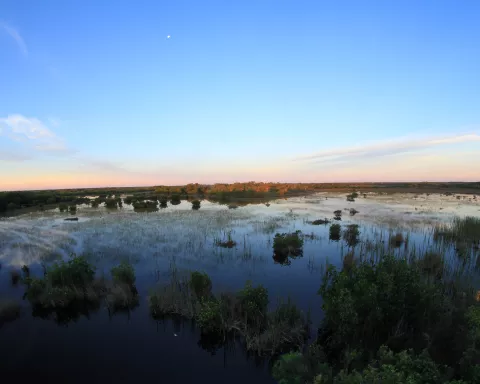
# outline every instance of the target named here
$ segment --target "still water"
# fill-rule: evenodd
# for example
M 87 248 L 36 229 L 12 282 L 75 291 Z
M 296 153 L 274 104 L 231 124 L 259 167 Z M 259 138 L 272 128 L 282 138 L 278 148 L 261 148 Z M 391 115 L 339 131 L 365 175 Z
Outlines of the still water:
M 22 313 L 19 319 L 0 328 L 0 363 L 3 377 L 20 380 L 44 380 L 50 383 L 76 383 L 108 381 L 133 382 L 152 380 L 167 382 L 191 383 L 206 380 L 212 383 L 272 383 L 267 362 L 247 356 L 240 346 L 213 348 L 202 342 L 199 332 L 188 323 L 171 321 L 158 322 L 149 317 L 147 299 L 150 290 L 159 284 L 166 284 L 173 269 L 182 272 L 194 270 L 206 271 L 212 279 L 214 292 L 240 289 L 249 279 L 268 288 L 272 307 L 281 298 L 291 297 L 302 310 L 310 312 L 314 327 L 321 319 L 321 299 L 317 294 L 325 262 L 341 265 L 343 255 L 351 250 L 344 241 L 329 241 L 329 226 L 315 226 L 310 223 L 314 219 L 333 218 L 333 210 L 342 210 L 342 225 L 359 224 L 361 244 L 371 240 L 386 242 L 390 233 L 401 232 L 410 239 L 408 248 L 423 251 L 435 246 L 430 238 L 434 224 L 451 219 L 455 215 L 478 215 L 480 207 L 477 203 L 460 203 L 436 196 L 416 198 L 409 196 L 386 197 L 372 196 L 348 203 L 343 195 L 319 194 L 314 196 L 274 201 L 269 205 L 261 204 L 230 209 L 226 206 L 204 201 L 200 210 L 193 211 L 189 202 L 152 212 L 134 212 L 129 206 L 116 210 L 81 206 L 76 215 L 80 220 L 76 222 L 63 221 L 70 215 L 56 210 L 26 214 L 0 220 L 0 297 L 18 299 L 22 304 Z M 105 307 L 74 314 L 72 319 L 41 318 L 32 313 L 28 303 L 23 299 L 23 286 L 11 286 L 10 271 L 29 264 L 32 274 L 42 275 L 40 264 L 66 257 L 72 253 L 85 255 L 97 268 L 97 274 L 108 274 L 111 267 L 126 258 L 135 266 L 141 305 L 129 313 L 111 315 Z M 290 232 L 300 229 L 305 236 L 302 256 L 279 264 L 273 257 L 272 245 L 275 233 Z M 238 244 L 232 249 L 218 248 L 214 240 L 226 240 L 229 236 Z M 348 213 L 351 207 L 359 211 L 354 217 Z M 406 246 L 393 252 L 407 252 Z

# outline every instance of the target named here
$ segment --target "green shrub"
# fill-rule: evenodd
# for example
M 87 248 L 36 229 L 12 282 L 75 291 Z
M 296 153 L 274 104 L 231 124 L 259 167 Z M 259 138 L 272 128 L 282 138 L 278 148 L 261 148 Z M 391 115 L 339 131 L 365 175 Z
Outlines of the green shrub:
M 360 236 L 359 226 L 356 224 L 350 224 L 343 233 L 343 237 L 344 241 L 348 244 L 348 246 L 352 247 L 356 246 L 359 242 L 359 234 Z
M 258 326 L 264 322 L 266 318 L 266 314 L 269 301 L 267 289 L 261 285 L 253 287 L 250 281 L 247 281 L 244 288 L 238 292 L 238 298 L 242 316 L 246 319 L 246 323 L 251 325 Z
M 135 272 L 133 267 L 130 263 L 126 262 L 122 262 L 121 264 L 111 269 L 111 273 L 114 283 L 121 283 L 125 284 L 129 286 L 134 286 L 136 278 L 135 276 Z
M 200 208 L 201 202 L 198 200 L 193 200 L 192 203 L 192 209 L 197 210 Z
M 297 256 L 302 255 L 303 251 L 303 247 L 304 241 L 301 235 L 301 231 L 297 230 L 296 232 L 290 233 L 277 233 L 274 238 L 273 245 L 274 254 L 282 256 Z
M 173 194 L 170 201 L 172 205 L 177 205 L 181 203 L 181 199 L 180 195 L 176 194 Z
M 70 213 L 74 213 L 78 210 L 77 209 L 76 205 L 71 205 L 69 208 Z
M 329 229 L 329 239 L 333 241 L 339 241 L 341 236 L 341 226 L 338 224 L 332 224 Z
M 165 198 L 161 198 L 160 201 L 160 207 L 162 208 L 166 208 L 167 206 L 167 202 L 169 201 Z
M 196 317 L 197 322 L 203 333 L 222 333 L 226 332 L 225 325 L 223 321 L 222 312 L 222 305 L 221 301 L 214 298 L 207 299 L 202 301 L 200 309 Z
M 64 211 L 68 210 L 68 205 L 65 203 L 61 203 L 60 202 L 59 207 L 60 212 L 64 212 Z
M 210 277 L 206 273 L 202 273 L 197 271 L 193 271 L 190 276 L 190 284 L 193 291 L 197 297 L 203 297 L 210 296 L 211 292 L 212 284 Z
M 105 201 L 105 207 L 109 208 L 114 209 L 118 207 L 118 203 L 117 199 L 111 198 L 107 198 Z
M 74 255 L 68 262 L 62 261 L 54 263 L 48 270 L 46 276 L 48 281 L 54 286 L 66 286 L 70 285 L 81 286 L 85 286 L 93 281 L 95 270 L 87 261 L 84 257 L 78 257 Z

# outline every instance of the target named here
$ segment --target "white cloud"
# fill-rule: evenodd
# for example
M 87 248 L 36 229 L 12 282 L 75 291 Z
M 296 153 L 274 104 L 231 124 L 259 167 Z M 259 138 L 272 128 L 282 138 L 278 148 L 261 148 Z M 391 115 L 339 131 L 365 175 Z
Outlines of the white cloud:
M 38 151 L 47 152 L 62 152 L 69 151 L 63 139 L 60 138 L 53 132 L 42 122 L 36 118 L 29 118 L 19 114 L 13 114 L 15 115 L 10 115 L 5 118 L 0 118 L 0 135 L 5 135 L 14 141 L 22 143 Z
M 437 137 L 430 137 L 411 139 L 400 138 L 392 140 L 373 143 L 369 144 L 325 150 L 314 154 L 296 157 L 294 160 L 313 160 L 316 162 L 325 162 L 369 158 L 392 155 L 402 153 L 417 151 L 442 145 L 463 143 L 480 141 L 480 135 L 476 133 L 453 135 Z
M 0 27 L 14 40 L 24 56 L 28 56 L 28 49 L 26 44 L 24 40 L 17 30 L 14 28 L 3 22 L 0 22 Z

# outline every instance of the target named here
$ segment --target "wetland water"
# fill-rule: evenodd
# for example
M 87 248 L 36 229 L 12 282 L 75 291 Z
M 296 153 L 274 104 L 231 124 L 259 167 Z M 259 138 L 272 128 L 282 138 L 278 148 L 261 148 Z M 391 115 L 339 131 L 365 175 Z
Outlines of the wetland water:
M 401 254 L 426 251 L 439 246 L 432 239 L 432 228 L 457 216 L 480 216 L 480 200 L 466 195 L 455 196 L 400 194 L 385 195 L 373 194 L 361 195 L 353 202 L 347 202 L 344 193 L 322 193 L 304 197 L 272 201 L 269 206 L 260 203 L 229 210 L 227 206 L 203 201 L 200 210 L 194 211 L 188 201 L 153 212 L 136 212 L 130 207 L 112 210 L 79 206 L 77 213 L 78 221 L 63 221 L 71 215 L 53 210 L 0 219 L 0 297 L 20 300 L 22 307 L 20 318 L 0 327 L 0 364 L 5 377 L 63 383 L 111 381 L 134 382 L 153 379 L 168 382 L 190 383 L 206 377 L 213 383 L 273 383 L 267 365 L 248 357 L 241 348 L 226 347 L 215 350 L 201 343 L 199 331 L 184 323 L 171 321 L 157 322 L 149 316 L 147 297 L 150 290 L 159 284 L 167 283 L 173 270 L 181 272 L 196 270 L 207 272 L 212 279 L 214 292 L 240 289 L 247 279 L 267 287 L 272 307 L 281 298 L 290 297 L 304 312 L 310 309 L 313 326 L 317 327 L 321 317 L 321 299 L 317 294 L 325 261 L 341 266 L 344 255 L 351 250 L 344 240 L 329 241 L 329 225 L 312 226 L 311 220 L 332 218 L 335 210 L 342 210 L 340 225 L 359 224 L 360 240 L 354 252 L 362 254 L 371 242 L 389 243 L 390 234 L 402 233 L 409 242 L 389 251 Z M 111 267 L 126 258 L 135 266 L 140 305 L 130 313 L 111 315 L 103 308 L 66 319 L 34 317 L 28 302 L 22 299 L 24 289 L 22 285 L 12 286 L 10 271 L 29 264 L 33 275 L 42 275 L 41 265 L 66 257 L 72 253 L 86 256 L 97 268 L 97 274 L 108 274 Z M 304 235 L 303 256 L 280 262 L 273 258 L 272 244 L 275 233 L 292 232 L 300 229 Z M 217 248 L 215 240 L 225 240 L 230 236 L 238 244 L 232 249 Z M 359 212 L 352 216 L 348 213 L 353 207 Z

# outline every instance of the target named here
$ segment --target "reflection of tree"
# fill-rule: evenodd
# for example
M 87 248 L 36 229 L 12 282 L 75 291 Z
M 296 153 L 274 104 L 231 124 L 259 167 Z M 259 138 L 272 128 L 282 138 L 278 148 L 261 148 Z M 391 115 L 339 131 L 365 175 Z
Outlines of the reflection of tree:
M 39 305 L 32 306 L 32 316 L 44 319 L 50 319 L 55 321 L 59 325 L 63 325 L 65 326 L 73 322 L 77 322 L 82 315 L 89 319 L 91 314 L 97 312 L 100 308 L 100 301 L 96 301 L 92 302 L 79 300 L 66 307 L 44 308 Z

